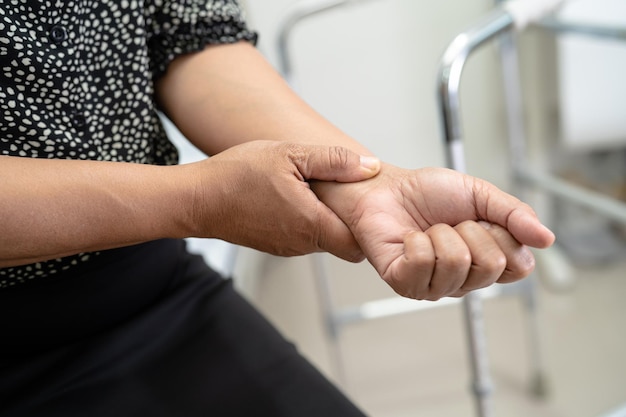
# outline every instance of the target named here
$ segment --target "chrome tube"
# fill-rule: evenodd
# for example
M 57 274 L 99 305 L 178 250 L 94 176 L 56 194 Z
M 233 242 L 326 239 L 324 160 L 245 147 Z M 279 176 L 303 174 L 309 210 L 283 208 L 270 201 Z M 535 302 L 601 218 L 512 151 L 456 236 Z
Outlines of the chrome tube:
M 509 146 L 509 158 L 511 162 L 513 172 L 523 170 L 528 166 L 526 146 L 527 138 L 524 120 L 522 85 L 519 62 L 517 42 L 513 33 L 505 33 L 499 37 L 499 47 L 505 103 Z M 530 391 L 536 398 L 544 398 L 547 394 L 547 379 L 542 352 L 540 346 L 539 320 L 537 306 L 537 281 L 534 273 L 524 281 L 526 288 L 524 295 L 525 305 L 528 317 L 527 328 L 531 370 Z M 526 187 L 521 187 L 518 181 L 512 181 L 513 192 L 518 198 L 525 200 Z M 521 285 L 520 282 L 513 285 Z
M 435 302 L 429 301 L 422 301 L 399 297 L 387 298 L 369 301 L 356 306 L 349 306 L 337 311 L 336 316 L 336 321 L 338 325 L 343 326 L 364 321 L 382 319 L 399 315 L 451 306 L 460 304 L 462 300 L 458 298 L 454 298 L 450 297 L 441 299 Z M 482 299 L 489 299 L 499 297 L 505 295 L 505 287 L 499 286 L 491 286 L 477 291 Z
M 622 224 L 626 224 L 626 204 L 620 201 L 598 192 L 592 191 L 565 181 L 554 176 L 530 169 L 517 169 L 514 173 L 519 181 L 546 191 L 554 195 L 572 202 L 582 207 L 586 207 L 610 219 Z
M 475 401 L 477 416 L 482 417 L 493 417 L 492 399 L 493 385 L 490 373 L 487 349 L 487 342 L 484 328 L 483 303 L 480 295 L 475 292 L 471 292 L 463 297 L 463 306 L 468 342 L 471 372 L 471 386 Z
M 337 382 L 345 388 L 347 387 L 347 377 L 343 361 L 340 343 L 340 327 L 341 323 L 336 320 L 335 315 L 336 308 L 332 297 L 330 283 L 330 276 L 327 263 L 325 258 L 325 254 L 319 253 L 314 253 L 310 255 L 318 293 L 320 297 L 320 306 L 325 327 L 328 333 L 329 339 L 329 358 L 336 375 Z
M 494 37 L 506 31 L 514 28 L 514 21 L 511 15 L 503 10 L 497 9 L 486 16 L 483 21 L 470 29 L 457 35 L 447 48 L 443 55 L 438 73 L 438 102 L 440 110 L 443 133 L 446 144 L 446 151 L 447 165 L 451 168 L 463 172 L 467 172 L 463 155 L 461 120 L 459 90 L 462 71 L 469 54 Z
M 515 22 L 512 16 L 502 9 L 495 9 L 476 25 L 456 36 L 443 54 L 438 75 L 438 96 L 443 134 L 445 143 L 447 166 L 461 172 L 466 172 L 460 106 L 459 91 L 461 76 L 465 63 L 470 54 L 488 41 L 505 32 L 513 30 L 515 26 Z M 469 293 L 463 299 L 463 305 L 469 349 L 469 353 L 472 376 L 472 386 L 478 417 L 488 417 L 493 415 L 491 400 L 491 395 L 493 388 L 489 370 L 483 319 L 483 305 L 480 295 L 476 293 Z
M 599 25 L 586 23 L 574 22 L 569 22 L 565 19 L 551 18 L 546 18 L 539 22 L 535 23 L 537 27 L 559 33 L 564 33 L 582 35 L 607 39 L 626 40 L 626 26 Z

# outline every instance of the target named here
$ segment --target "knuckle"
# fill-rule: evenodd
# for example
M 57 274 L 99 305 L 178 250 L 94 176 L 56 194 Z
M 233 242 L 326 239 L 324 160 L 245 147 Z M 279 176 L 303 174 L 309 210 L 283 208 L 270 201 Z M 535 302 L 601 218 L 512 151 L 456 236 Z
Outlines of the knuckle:
M 477 225 L 476 221 L 470 220 L 465 220 L 455 226 L 454 225 L 454 229 L 459 230 L 470 230 L 476 226 L 478 226 Z
M 328 148 L 329 166 L 333 169 L 339 169 L 348 166 L 350 159 L 350 152 L 348 149 L 338 146 L 333 146 Z
M 348 254 L 344 259 L 349 262 L 354 263 L 359 263 L 365 260 L 366 258 L 362 251 L 358 250 Z
M 399 277 L 395 276 L 387 276 L 383 275 L 383 279 L 396 293 L 402 297 L 409 298 L 415 298 L 415 291 L 412 291 L 410 287 L 404 280 Z
M 507 265 L 507 260 L 506 255 L 502 254 L 500 256 L 496 256 L 491 260 L 492 264 L 491 267 L 493 271 L 504 271 Z
M 495 255 L 486 257 L 479 262 L 487 273 L 497 273 L 501 274 L 507 266 L 507 260 L 504 254 Z
M 434 269 L 436 262 L 436 258 L 433 252 L 426 248 L 420 248 L 418 247 L 409 252 L 410 251 L 405 252 L 404 256 L 407 263 L 417 270 L 422 271 L 431 271 Z
M 444 295 L 443 294 L 433 293 L 435 294 L 429 294 L 426 298 L 425 296 L 424 300 L 435 302 L 433 301 L 437 301 L 444 297 Z
M 438 284 L 434 280 L 429 287 L 425 289 L 422 299 L 429 301 L 437 301 L 447 295 L 447 289 Z
M 402 297 L 409 298 L 413 298 L 411 292 L 407 291 L 407 289 L 405 288 L 400 288 L 392 285 L 392 288 L 396 293 Z
M 432 235 L 444 232 L 445 230 L 450 228 L 450 226 L 444 223 L 437 223 L 427 228 L 426 233 L 432 236 Z
M 452 253 L 448 253 L 441 255 L 438 262 L 444 265 L 448 268 L 454 271 L 459 270 L 466 269 L 470 266 L 472 262 L 472 258 L 469 251 L 459 251 Z
M 299 162 L 305 162 L 307 158 L 307 154 L 303 146 L 299 144 L 290 142 L 282 142 L 277 145 L 280 152 L 288 156 L 288 158 L 294 161 Z
M 535 268 L 536 264 L 535 259 L 527 249 L 520 252 L 522 253 L 518 255 L 518 259 L 515 259 L 513 263 L 507 270 L 509 276 L 515 280 L 521 279 L 531 274 Z
M 405 296 L 405 297 L 410 298 L 417 300 L 422 301 L 426 300 L 427 295 L 424 293 L 420 291 L 416 291 L 409 296 Z
M 435 257 L 427 253 L 422 254 L 416 254 L 415 260 L 412 260 L 416 268 L 420 270 L 426 270 L 430 271 L 434 270 L 437 261 Z
M 523 266 L 523 267 L 519 268 L 519 271 L 517 275 L 520 279 L 525 277 L 529 275 L 534 271 L 535 267 L 535 263 L 534 259 L 533 259 Z
M 461 289 L 465 291 L 472 291 L 488 287 L 490 286 L 496 281 L 497 277 L 495 276 L 484 276 L 483 279 L 473 282 L 471 286 L 467 285 L 464 285 Z

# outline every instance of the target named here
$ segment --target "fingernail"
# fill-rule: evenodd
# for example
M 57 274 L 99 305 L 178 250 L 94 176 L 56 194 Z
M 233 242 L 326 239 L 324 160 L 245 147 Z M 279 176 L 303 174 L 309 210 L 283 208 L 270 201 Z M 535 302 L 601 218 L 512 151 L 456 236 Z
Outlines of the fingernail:
M 371 156 L 360 156 L 360 162 L 361 166 L 371 171 L 378 171 L 380 168 L 380 161 L 378 158 Z

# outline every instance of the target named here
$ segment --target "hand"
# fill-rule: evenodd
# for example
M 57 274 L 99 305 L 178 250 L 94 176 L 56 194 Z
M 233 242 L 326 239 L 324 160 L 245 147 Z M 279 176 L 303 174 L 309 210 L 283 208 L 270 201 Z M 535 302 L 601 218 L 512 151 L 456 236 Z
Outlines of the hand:
M 436 300 L 445 296 L 461 296 L 470 291 L 490 285 L 495 282 L 513 282 L 526 276 L 534 269 L 534 258 L 526 245 L 543 248 L 553 244 L 554 235 L 541 224 L 530 207 L 485 181 L 447 169 L 429 168 L 410 171 L 385 164 L 379 175 L 371 180 L 350 184 L 315 183 L 314 188 L 319 197 L 349 226 L 368 259 L 385 281 L 400 295 L 418 299 Z
M 345 148 L 264 141 L 257 141 L 235 146 L 206 160 L 192 165 L 196 190 L 192 211 L 193 223 L 196 235 L 204 237 L 214 237 L 276 255 L 289 256 L 325 251 L 350 261 L 358 261 L 365 258 L 349 229 L 312 191 L 307 180 L 312 179 L 343 182 L 364 180 L 376 175 L 381 166 L 376 158 L 364 158 Z

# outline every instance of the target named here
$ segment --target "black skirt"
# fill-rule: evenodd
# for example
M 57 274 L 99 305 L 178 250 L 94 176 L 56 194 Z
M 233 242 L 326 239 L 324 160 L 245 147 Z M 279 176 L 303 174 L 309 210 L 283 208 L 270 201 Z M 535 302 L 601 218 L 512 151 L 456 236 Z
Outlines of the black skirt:
M 0 416 L 126 417 L 262 416 L 281 417 L 360 416 L 364 415 L 316 370 L 251 306 L 233 290 L 232 283 L 207 267 L 201 257 L 187 253 L 184 241 L 162 240 L 131 247 L 106 251 L 89 263 L 61 276 L 0 291 Z

